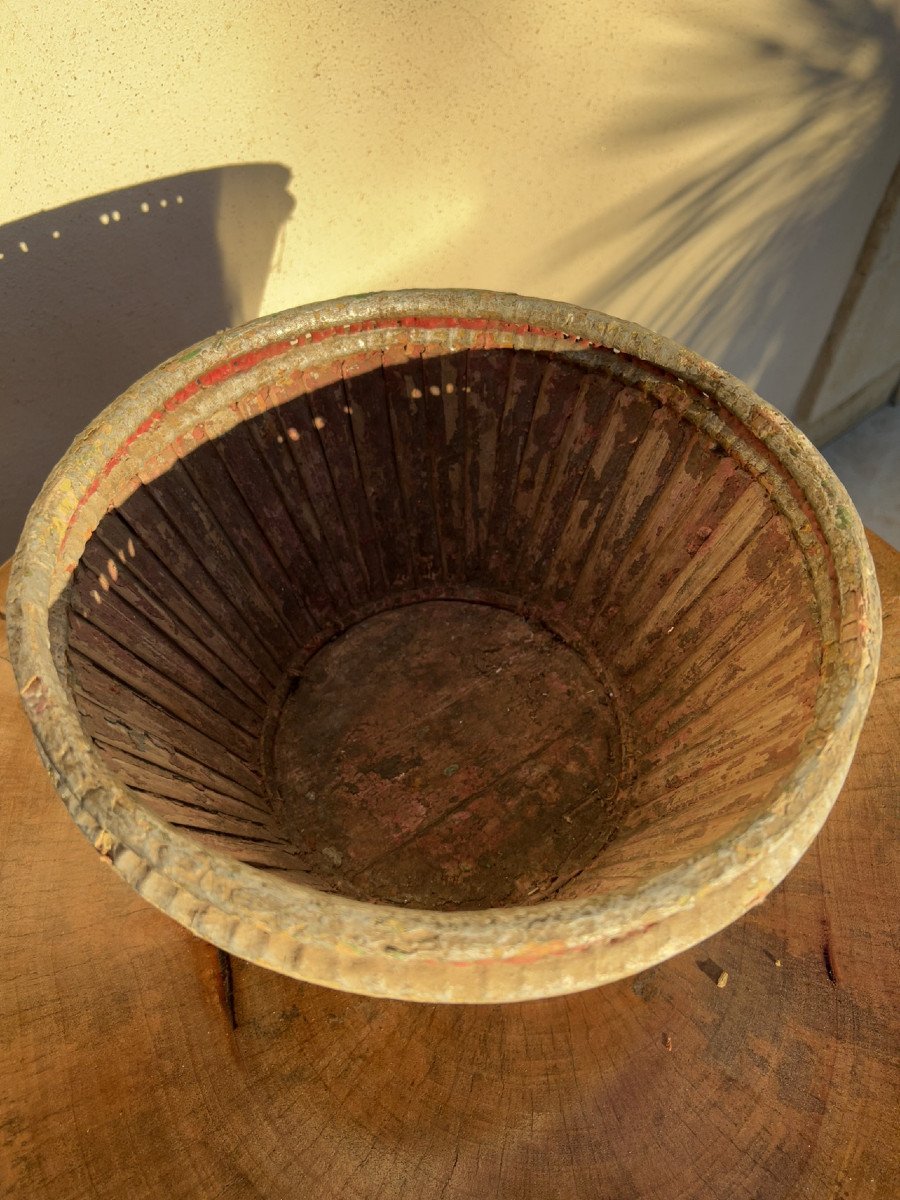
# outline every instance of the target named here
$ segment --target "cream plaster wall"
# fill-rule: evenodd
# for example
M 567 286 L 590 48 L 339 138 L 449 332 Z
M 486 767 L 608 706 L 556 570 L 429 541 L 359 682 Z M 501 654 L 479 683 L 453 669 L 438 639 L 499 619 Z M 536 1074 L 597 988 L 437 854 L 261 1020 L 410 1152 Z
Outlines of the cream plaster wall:
M 576 301 L 643 322 L 688 343 L 744 378 L 790 414 L 821 344 L 897 157 L 900 5 L 894 0 L 678 0 L 496 0 L 490 3 L 194 0 L 121 7 L 95 0 L 2 1 L 0 66 L 0 307 L 17 314 L 11 364 L 0 377 L 0 408 L 12 465 L 0 474 L 7 519 L 1 559 L 41 478 L 72 434 L 128 380 L 191 337 L 266 311 L 344 293 L 402 286 L 483 286 Z M 60 344 L 60 371 L 79 374 L 70 404 L 64 377 L 54 390 L 43 355 L 46 336 Z M 19 444 L 15 430 L 30 419 L 40 427 Z M 28 354 L 16 350 L 40 326 Z M 79 295 L 94 296 L 83 318 Z

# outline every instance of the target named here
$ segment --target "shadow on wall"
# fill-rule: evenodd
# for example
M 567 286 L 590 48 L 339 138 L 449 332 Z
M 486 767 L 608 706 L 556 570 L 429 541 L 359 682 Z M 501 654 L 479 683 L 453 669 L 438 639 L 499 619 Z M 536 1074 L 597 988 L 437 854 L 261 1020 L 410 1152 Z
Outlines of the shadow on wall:
M 835 304 L 835 277 L 848 278 L 866 230 L 857 233 L 860 212 L 874 212 L 900 150 L 900 36 L 897 11 L 867 0 L 799 0 L 790 7 L 791 24 L 783 36 L 769 20 L 764 36 L 755 10 L 721 9 L 715 27 L 691 27 L 692 17 L 681 10 L 668 26 L 662 20 L 644 54 L 645 99 L 612 130 L 603 130 L 583 147 L 586 154 L 627 146 L 656 157 L 660 168 L 654 184 L 605 210 L 554 244 L 542 268 L 580 257 L 590 282 L 576 301 L 629 316 L 694 348 L 751 384 L 767 398 L 802 420 L 796 401 L 812 363 L 798 360 L 797 347 L 808 327 L 827 329 Z M 695 163 L 674 182 L 666 164 L 688 147 Z M 824 231 L 841 227 L 841 213 L 859 241 L 830 242 Z M 625 238 L 639 248 L 628 256 L 615 248 Z M 686 53 L 692 73 L 683 74 Z
M 183 348 L 216 331 L 255 318 L 282 229 L 295 204 L 287 190 L 291 173 L 280 164 L 260 163 L 204 170 L 147 182 L 30 216 L 0 228 L 0 294 L 4 297 L 0 349 L 0 562 L 12 553 L 30 505 L 46 477 L 72 440 L 106 405 L 149 369 Z

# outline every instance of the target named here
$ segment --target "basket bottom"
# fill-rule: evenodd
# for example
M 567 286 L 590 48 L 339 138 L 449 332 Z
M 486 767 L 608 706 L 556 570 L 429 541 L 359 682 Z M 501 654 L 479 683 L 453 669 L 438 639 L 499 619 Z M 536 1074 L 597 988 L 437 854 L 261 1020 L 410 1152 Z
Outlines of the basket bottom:
M 293 681 L 270 743 L 268 787 L 281 828 L 315 885 L 355 898 L 435 909 L 466 909 L 537 902 L 557 893 L 595 859 L 616 831 L 622 756 L 618 722 L 605 688 L 579 656 L 550 631 L 508 611 L 478 602 L 430 601 L 384 612 L 362 621 L 316 652 Z

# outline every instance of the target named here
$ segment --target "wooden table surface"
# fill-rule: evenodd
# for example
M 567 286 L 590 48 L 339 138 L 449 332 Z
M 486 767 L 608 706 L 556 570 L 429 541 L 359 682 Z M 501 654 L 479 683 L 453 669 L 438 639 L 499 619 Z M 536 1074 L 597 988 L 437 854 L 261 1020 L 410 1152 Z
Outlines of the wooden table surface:
M 897 833 L 900 792 L 900 554 L 872 536 L 886 616 L 880 680 L 852 771 L 826 828 L 792 874 L 762 905 L 705 944 L 637 977 L 572 997 L 513 1005 L 470 1008 L 377 1001 L 304 985 L 226 957 L 153 909 L 126 886 L 77 832 L 39 764 L 6 660 L 0 662 L 0 872 L 0 1194 L 25 1200 L 319 1198 L 561 1200 L 835 1198 L 900 1197 L 900 1077 L 897 1065 Z

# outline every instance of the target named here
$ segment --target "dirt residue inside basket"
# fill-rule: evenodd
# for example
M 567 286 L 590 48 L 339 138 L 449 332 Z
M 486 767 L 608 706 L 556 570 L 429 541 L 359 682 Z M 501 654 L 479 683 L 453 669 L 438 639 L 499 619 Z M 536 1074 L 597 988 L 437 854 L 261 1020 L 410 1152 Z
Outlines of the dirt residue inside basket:
M 355 897 L 433 908 L 460 908 L 534 902 L 552 893 L 594 859 L 615 830 L 620 753 L 617 725 L 607 693 L 582 660 L 553 634 L 503 610 L 479 604 L 438 601 L 401 608 L 369 618 L 323 648 L 305 666 L 285 704 L 274 741 L 272 790 L 281 824 L 307 870 L 335 891 Z

